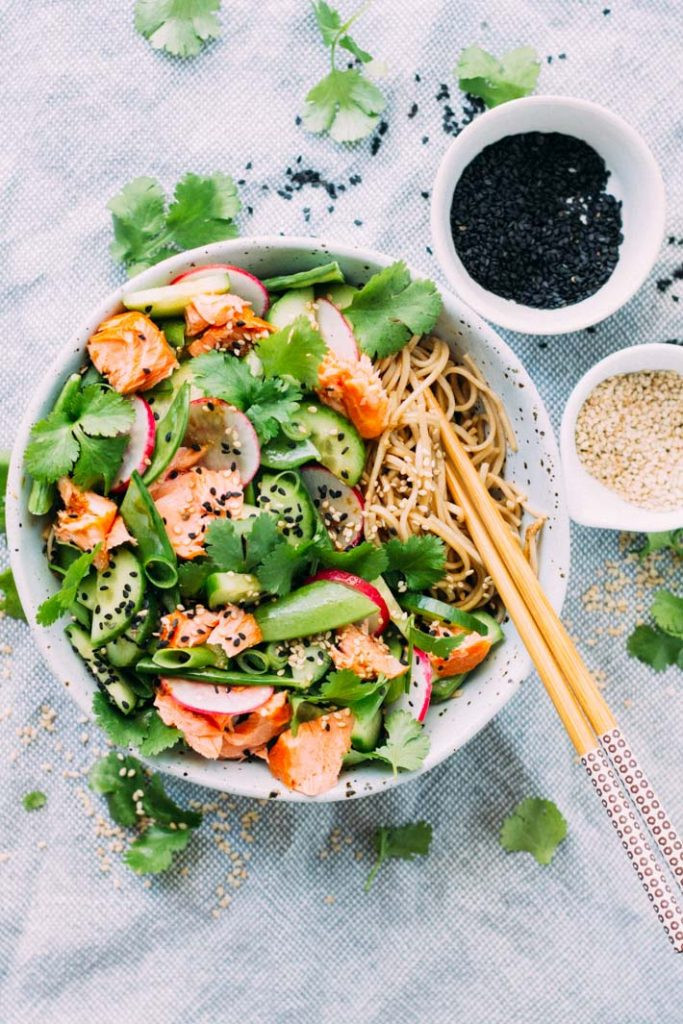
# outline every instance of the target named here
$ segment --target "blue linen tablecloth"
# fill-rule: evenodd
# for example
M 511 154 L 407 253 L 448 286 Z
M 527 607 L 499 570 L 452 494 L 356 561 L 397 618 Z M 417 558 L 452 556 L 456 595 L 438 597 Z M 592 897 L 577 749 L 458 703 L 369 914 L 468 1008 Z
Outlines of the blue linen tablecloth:
M 535 677 L 474 742 L 425 777 L 372 799 L 333 806 L 269 805 L 218 796 L 171 780 L 172 795 L 206 805 L 202 830 L 167 875 L 143 882 L 121 863 L 122 838 L 83 775 L 106 743 L 52 679 L 24 626 L 5 620 L 0 627 L 0 1022 L 28 1022 L 396 1022 L 674 1024 L 682 1015 L 681 969 L 625 860 Z M 429 194 L 438 161 L 463 116 L 463 100 L 452 74 L 460 48 L 476 41 L 496 53 L 531 42 L 543 57 L 539 92 L 582 96 L 612 107 L 643 133 L 661 164 L 669 194 L 668 232 L 656 269 L 633 301 L 594 331 L 547 339 L 507 336 L 532 373 L 557 425 L 570 386 L 593 362 L 623 344 L 680 339 L 681 247 L 681 7 L 675 0 L 377 1 L 358 23 L 358 41 L 388 61 L 386 132 L 350 149 L 308 135 L 294 122 L 306 90 L 325 72 L 326 58 L 307 4 L 284 0 L 264 6 L 236 0 L 222 4 L 223 38 L 186 63 L 157 54 L 133 31 L 131 3 L 84 0 L 6 0 L 0 12 L 1 237 L 1 442 L 8 447 L 36 381 L 89 308 L 121 279 L 107 252 L 112 232 L 105 202 L 135 175 L 152 174 L 169 190 L 184 172 L 226 171 L 243 180 L 241 233 L 309 233 L 375 247 L 406 258 L 438 280 L 428 229 Z M 625 638 L 658 583 L 681 588 L 681 572 L 669 555 L 640 568 L 616 534 L 573 529 L 573 572 L 565 615 L 679 825 L 683 824 L 681 672 L 656 676 L 625 656 Z M 505 855 L 497 840 L 501 821 L 518 800 L 534 793 L 555 799 L 569 821 L 569 836 L 550 867 L 541 868 L 528 854 Z M 367 896 L 362 892 L 375 827 L 419 818 L 434 824 L 433 852 L 420 862 L 388 864 Z M 20 800 L 32 788 L 47 792 L 47 807 L 28 815 Z M 334 189 L 308 185 L 290 175 L 295 168 L 317 171 Z

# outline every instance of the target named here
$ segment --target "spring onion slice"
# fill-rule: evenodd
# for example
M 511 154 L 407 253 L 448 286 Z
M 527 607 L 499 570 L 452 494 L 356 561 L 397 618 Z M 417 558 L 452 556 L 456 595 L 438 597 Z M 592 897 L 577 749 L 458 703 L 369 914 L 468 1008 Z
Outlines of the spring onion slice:
M 178 579 L 176 556 L 168 538 L 164 524 L 151 496 L 138 472 L 134 471 L 120 509 L 121 514 L 128 529 L 137 542 L 139 555 L 146 575 L 152 584 L 161 589 L 169 589 L 175 587 Z

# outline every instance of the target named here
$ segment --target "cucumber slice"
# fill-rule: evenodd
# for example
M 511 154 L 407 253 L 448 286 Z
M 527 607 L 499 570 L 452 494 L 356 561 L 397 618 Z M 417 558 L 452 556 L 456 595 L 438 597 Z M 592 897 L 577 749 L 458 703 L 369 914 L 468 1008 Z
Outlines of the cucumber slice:
M 173 348 L 182 349 L 185 344 L 185 324 L 184 319 L 178 318 L 169 318 L 160 322 L 158 326 L 162 329 L 168 342 Z
M 353 708 L 354 720 L 351 732 L 352 748 L 367 753 L 375 749 L 380 736 L 382 725 L 382 713 L 380 709 L 373 706 L 365 710 L 361 706 L 365 701 L 357 703 Z
M 315 508 L 298 473 L 292 469 L 278 474 L 266 473 L 262 475 L 259 487 L 258 503 L 260 510 L 272 515 L 277 519 L 280 532 L 293 547 L 313 538 L 317 524 L 317 516 Z
M 107 569 L 97 574 L 95 592 L 96 601 L 93 611 L 91 638 L 94 649 L 103 646 L 122 634 L 132 623 L 143 602 L 145 586 L 143 569 L 140 563 L 130 550 L 122 547 L 112 555 Z
M 231 603 L 254 602 L 262 593 L 262 588 L 257 577 L 249 573 L 228 572 L 213 573 L 207 577 L 206 584 L 207 605 L 211 610 Z
M 353 300 L 359 289 L 351 285 L 344 283 L 338 283 L 327 286 L 323 286 L 319 289 L 321 297 L 326 297 L 340 309 L 343 310 L 349 306 Z
M 97 584 L 97 574 L 92 572 L 79 584 L 77 598 L 82 605 L 91 612 L 93 611 L 97 602 L 96 590 Z
M 104 656 L 94 649 L 89 636 L 83 628 L 74 623 L 66 627 L 65 632 L 73 648 L 81 657 L 91 670 L 100 687 L 121 712 L 128 714 L 136 707 L 137 698 L 125 676 L 115 667 L 109 664 Z
M 308 643 L 304 640 L 293 646 L 288 662 L 291 669 L 292 678 L 300 682 L 306 682 L 310 685 L 323 677 L 331 667 L 331 658 L 325 647 L 321 644 L 316 642 Z
M 294 441 L 284 434 L 269 443 L 261 450 L 261 465 L 267 468 L 281 470 L 295 468 L 310 462 L 320 460 L 320 454 L 314 444 L 306 436 Z
M 360 592 L 335 582 L 322 580 L 307 584 L 283 598 L 258 607 L 254 613 L 265 642 L 295 639 L 323 632 L 365 619 L 377 612 L 376 604 Z
M 360 480 L 365 464 L 365 445 L 358 432 L 352 424 L 335 410 L 316 402 L 306 402 L 297 414 L 295 422 L 306 428 L 308 438 L 319 452 L 319 461 L 336 476 L 352 487 Z
M 133 667 L 138 660 L 144 655 L 145 651 L 133 641 L 129 639 L 125 633 L 110 642 L 105 646 L 106 657 L 110 665 L 120 668 L 126 668 Z
M 312 287 L 305 287 L 299 289 L 286 292 L 270 307 L 266 318 L 273 326 L 280 330 L 288 326 L 300 315 L 313 316 L 314 291 Z
M 448 622 L 472 632 L 476 632 L 483 636 L 487 635 L 489 628 L 475 614 L 465 612 L 444 602 L 419 593 L 408 593 L 400 598 L 400 605 L 406 610 L 417 614 L 429 620 L 436 620 Z
M 199 295 L 228 293 L 230 286 L 230 277 L 225 271 L 198 278 L 189 278 L 172 285 L 130 292 L 122 296 L 122 303 L 126 309 L 140 311 L 153 318 L 173 317 L 182 315 L 187 305 Z
M 159 613 L 158 604 L 154 594 L 151 590 L 146 596 L 143 606 L 135 616 L 126 632 L 107 644 L 105 650 L 109 662 L 116 667 L 132 667 L 145 653 L 145 648 L 157 628 L 159 621 Z
M 500 624 L 493 616 L 486 612 L 477 610 L 471 614 L 476 619 L 486 628 L 485 634 L 490 641 L 492 645 L 496 644 L 504 639 L 504 633 Z

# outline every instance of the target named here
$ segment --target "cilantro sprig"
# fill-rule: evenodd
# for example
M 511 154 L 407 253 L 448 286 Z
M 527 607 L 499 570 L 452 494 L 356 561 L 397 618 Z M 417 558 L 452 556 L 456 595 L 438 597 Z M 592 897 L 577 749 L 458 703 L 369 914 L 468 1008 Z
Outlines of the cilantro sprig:
M 364 891 L 368 892 L 372 886 L 381 866 L 389 859 L 413 860 L 415 856 L 425 856 L 429 853 L 432 837 L 432 826 L 423 820 L 418 822 L 396 827 L 382 826 L 377 830 L 374 840 L 376 855 L 375 861 L 364 885 Z
M 388 541 L 384 547 L 388 561 L 387 581 L 391 584 L 395 584 L 397 580 L 404 579 L 411 590 L 427 589 L 435 585 L 443 578 L 446 562 L 446 550 L 443 540 L 431 534 L 420 535 L 413 535 L 404 541 L 394 538 Z
M 83 553 L 71 563 L 65 573 L 59 590 L 41 603 L 37 611 L 36 620 L 39 625 L 46 626 L 51 625 L 68 612 L 77 598 L 79 585 L 88 574 L 95 558 L 102 546 L 100 542 L 92 551 Z
M 424 334 L 432 330 L 441 312 L 442 302 L 436 285 L 428 280 L 412 280 L 404 261 L 398 261 L 371 277 L 367 282 L 354 296 L 352 301 L 344 310 L 344 314 L 350 321 L 357 339 L 363 351 L 372 358 L 384 358 L 401 350 L 414 334 Z
M 234 220 L 241 206 L 235 183 L 229 175 L 222 173 L 205 176 L 188 173 L 176 185 L 173 200 L 167 210 L 164 190 L 155 178 L 139 177 L 127 183 L 119 194 L 107 204 L 112 216 L 114 236 L 110 251 L 114 260 L 123 264 L 131 276 L 184 249 L 234 237 L 239 233 Z
M 658 673 L 673 665 L 683 669 L 683 598 L 675 595 L 667 590 L 661 590 L 656 593 L 650 611 L 655 625 L 642 624 L 637 626 L 628 638 L 627 649 L 629 654 L 649 666 Z
M 373 131 L 386 104 L 383 94 L 361 69 L 372 61 L 371 55 L 359 46 L 349 34 L 349 29 L 365 9 L 365 4 L 344 22 L 339 12 L 322 0 L 313 3 L 315 17 L 324 43 L 330 50 L 330 72 L 307 93 L 302 123 L 308 131 L 317 134 L 327 133 L 335 142 L 349 143 L 361 140 Z M 352 54 L 361 66 L 340 71 L 336 65 L 337 46 Z
M 645 542 L 638 550 L 638 554 L 643 558 L 657 551 L 670 549 L 674 553 L 678 555 L 683 555 L 683 527 L 670 531 L 645 534 Z
M 12 571 L 9 567 L 0 573 L 0 610 L 3 614 L 20 621 L 26 621 L 26 616 L 21 604 Z
M 509 52 L 499 59 L 477 46 L 471 46 L 462 51 L 455 73 L 459 80 L 460 88 L 471 95 L 481 98 L 488 107 L 494 107 L 508 101 L 526 96 L 533 92 L 536 86 L 540 70 L 540 62 L 536 51 L 530 46 L 520 47 Z
M 301 315 L 285 328 L 258 341 L 256 345 L 257 353 L 261 360 L 266 377 L 276 377 L 290 379 L 300 382 L 305 387 L 316 388 L 318 384 L 318 370 L 327 350 L 324 340 L 305 315 Z
M 26 467 L 34 479 L 44 482 L 53 482 L 72 472 L 76 486 L 88 489 L 101 482 L 105 491 L 109 489 L 120 466 L 128 440 L 128 434 L 134 415 L 132 404 L 127 398 L 99 384 L 90 384 L 77 390 L 63 407 L 53 409 L 48 415 L 33 426 L 25 454 Z
M 182 733 L 178 729 L 165 725 L 155 708 L 146 708 L 138 713 L 125 715 L 121 714 L 101 692 L 95 692 L 92 707 L 96 722 L 116 745 L 124 747 L 136 747 L 142 756 L 155 756 L 175 746 L 182 737 Z
M 546 865 L 550 863 L 559 845 L 567 835 L 567 823 L 560 811 L 552 801 L 536 797 L 532 797 L 521 801 L 505 819 L 501 828 L 500 841 L 504 849 L 509 852 L 525 851 L 531 853 L 539 864 Z
M 135 11 L 135 29 L 146 38 L 154 49 L 162 49 L 174 56 L 187 57 L 197 55 L 207 41 L 220 36 L 221 28 L 217 15 L 220 8 L 220 0 L 136 0 Z
M 131 844 L 123 859 L 138 874 L 160 873 L 171 865 L 174 854 L 187 846 L 193 831 L 198 827 L 202 819 L 199 813 L 181 808 L 166 794 L 160 774 L 148 775 L 140 761 L 133 757 L 112 751 L 92 767 L 89 777 L 90 787 L 96 792 L 105 796 L 111 816 L 117 824 L 130 828 L 144 822 L 144 830 Z

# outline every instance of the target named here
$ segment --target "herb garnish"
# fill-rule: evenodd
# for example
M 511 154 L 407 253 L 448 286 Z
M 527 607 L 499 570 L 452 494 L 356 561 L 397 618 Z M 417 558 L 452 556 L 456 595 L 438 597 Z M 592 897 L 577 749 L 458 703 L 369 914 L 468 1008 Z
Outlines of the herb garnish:
M 536 797 L 531 797 L 520 802 L 508 816 L 503 823 L 500 835 L 500 843 L 507 852 L 525 851 L 531 853 L 539 864 L 546 865 L 550 863 L 557 848 L 567 835 L 567 822 L 555 804 L 551 801 Z
M 527 96 L 535 90 L 540 70 L 540 63 L 536 51 L 528 46 L 518 48 L 507 53 L 499 60 L 491 54 L 477 46 L 471 46 L 462 51 L 455 73 L 459 80 L 460 88 L 468 94 L 479 97 L 484 101 L 487 107 L 494 107 L 510 100 Z
M 398 261 L 371 277 L 363 287 L 355 294 L 351 303 L 345 308 L 344 313 L 351 323 L 356 337 L 363 351 L 372 358 L 384 358 L 401 350 L 414 334 L 426 334 L 433 328 L 441 311 L 442 303 L 436 284 L 428 280 L 412 280 L 404 261 Z
M 32 811 L 40 809 L 46 805 L 47 801 L 47 796 L 41 791 L 36 790 L 26 793 L 22 799 L 22 805 L 26 811 Z
M 0 591 L 4 596 L 0 598 L 0 610 L 3 614 L 20 621 L 26 621 L 26 616 L 21 605 L 11 568 L 7 568 L 0 573 Z
M 174 56 L 185 57 L 196 55 L 207 41 L 220 35 L 221 29 L 217 14 L 220 7 L 220 0 L 136 0 L 135 11 L 135 27 L 149 42 L 154 49 L 162 49 Z
M 377 830 L 374 841 L 376 853 L 376 859 L 365 883 L 364 892 L 369 891 L 381 866 L 389 859 L 394 858 L 398 859 L 411 860 L 418 855 L 423 856 L 429 853 L 432 837 L 432 826 L 423 820 L 418 822 L 396 827 L 382 826 Z
M 674 664 L 683 670 L 683 599 L 666 590 L 659 590 L 655 596 L 650 611 L 656 625 L 641 624 L 637 626 L 628 639 L 627 649 L 629 654 L 651 667 L 654 671 L 659 672 Z

